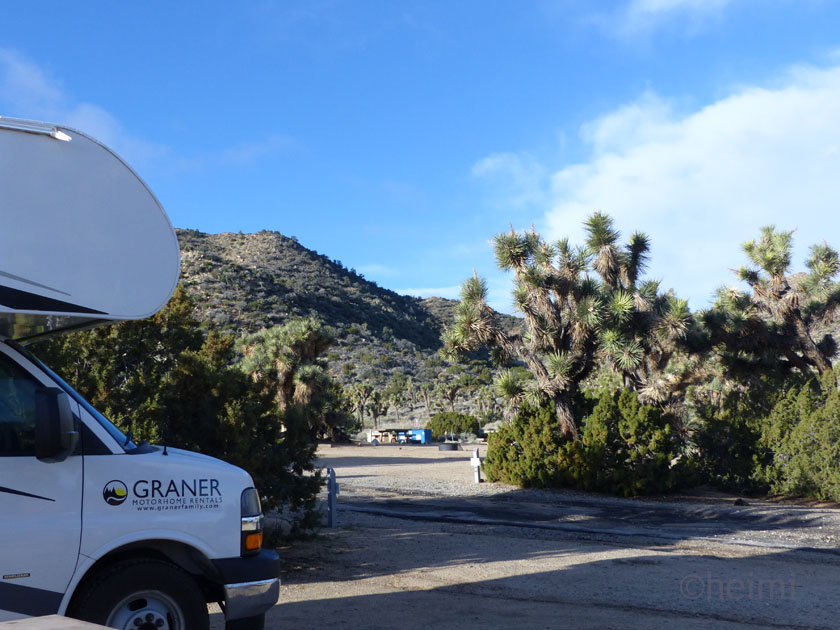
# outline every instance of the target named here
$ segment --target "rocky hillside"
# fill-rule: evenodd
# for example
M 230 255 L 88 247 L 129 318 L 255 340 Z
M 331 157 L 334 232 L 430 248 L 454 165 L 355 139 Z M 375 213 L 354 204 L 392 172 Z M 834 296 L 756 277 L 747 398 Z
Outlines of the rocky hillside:
M 182 282 L 198 303 L 199 317 L 213 325 L 237 333 L 245 333 L 282 323 L 293 317 L 314 316 L 333 328 L 338 342 L 329 355 L 331 367 L 338 378 L 345 383 L 361 379 L 383 386 L 394 371 L 398 371 L 422 381 L 432 380 L 443 366 L 437 356 L 442 329 L 453 319 L 456 301 L 439 298 L 420 299 L 401 295 L 380 287 L 342 264 L 303 246 L 296 240 L 275 232 L 264 231 L 253 234 L 207 234 L 192 230 L 177 230 L 182 252 Z M 508 326 L 515 325 L 515 318 L 503 316 Z

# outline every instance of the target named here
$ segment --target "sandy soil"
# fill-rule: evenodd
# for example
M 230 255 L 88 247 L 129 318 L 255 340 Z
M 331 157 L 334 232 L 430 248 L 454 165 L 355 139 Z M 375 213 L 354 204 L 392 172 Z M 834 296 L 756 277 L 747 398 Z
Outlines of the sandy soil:
M 840 560 L 835 545 L 840 533 L 840 514 L 835 508 L 780 505 L 748 500 L 746 505 L 736 505 L 736 497 L 706 493 L 676 499 L 633 501 L 569 492 L 524 491 L 498 484 L 474 484 L 469 452 L 440 452 L 436 447 L 398 446 L 320 448 L 319 462 L 336 470 L 341 486 L 337 528 L 323 530 L 319 537 L 280 550 L 284 565 L 279 605 L 268 613 L 266 628 L 493 628 L 514 626 L 520 628 L 840 628 L 840 602 L 835 594 Z M 214 614 L 214 628 L 222 628 L 221 615 Z

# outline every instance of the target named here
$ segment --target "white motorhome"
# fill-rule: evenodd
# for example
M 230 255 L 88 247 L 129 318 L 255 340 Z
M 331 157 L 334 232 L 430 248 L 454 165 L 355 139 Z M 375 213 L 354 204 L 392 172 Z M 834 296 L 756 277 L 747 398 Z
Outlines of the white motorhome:
M 120 320 L 139 319 L 156 313 L 170 298 L 179 276 L 179 250 L 176 235 L 159 202 L 135 172 L 107 148 L 79 131 L 53 125 L 0 117 L 0 372 L 0 620 L 58 613 L 121 629 L 205 630 L 208 626 L 207 601 L 222 603 L 227 629 L 262 629 L 265 611 L 276 603 L 279 591 L 277 552 L 261 549 L 263 521 L 258 493 L 250 476 L 241 469 L 201 454 L 135 443 L 21 345 L 38 338 Z

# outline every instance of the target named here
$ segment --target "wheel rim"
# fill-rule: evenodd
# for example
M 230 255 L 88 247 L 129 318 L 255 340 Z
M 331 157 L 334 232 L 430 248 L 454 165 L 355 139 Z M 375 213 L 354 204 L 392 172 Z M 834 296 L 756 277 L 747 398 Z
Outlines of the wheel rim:
M 123 630 L 186 630 L 184 614 L 179 605 L 168 595 L 159 591 L 149 590 L 135 593 L 126 598 L 113 608 L 106 623 L 108 627 Z

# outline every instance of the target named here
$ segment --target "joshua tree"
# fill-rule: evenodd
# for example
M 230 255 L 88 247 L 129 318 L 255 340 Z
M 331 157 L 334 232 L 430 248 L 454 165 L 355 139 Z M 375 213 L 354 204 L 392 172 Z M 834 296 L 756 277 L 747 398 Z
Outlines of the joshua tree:
M 358 415 L 358 419 L 360 423 L 364 424 L 364 415 L 368 401 L 373 392 L 373 388 L 370 384 L 362 383 L 358 383 L 349 388 L 349 397 L 354 409 Z
M 475 401 L 480 416 L 483 417 L 497 412 L 498 406 L 495 397 L 495 392 L 487 385 L 480 385 L 475 392 Z
M 387 403 L 393 408 L 397 421 L 400 421 L 400 408 L 405 405 L 406 401 L 404 392 L 394 391 L 387 397 Z
M 552 401 L 563 433 L 574 440 L 578 434 L 571 406 L 572 397 L 583 379 L 603 360 L 621 374 L 627 386 L 639 391 L 651 385 L 652 377 L 667 366 L 692 322 L 686 303 L 670 294 L 660 294 L 657 281 L 638 282 L 648 260 L 649 237 L 637 231 L 623 248 L 618 245 L 619 236 L 610 217 L 597 212 L 585 222 L 586 246 L 573 248 L 566 238 L 550 245 L 534 231 L 501 233 L 494 238 L 495 255 L 499 268 L 515 272 L 514 304 L 524 318 L 524 330 L 508 334 L 500 325 L 495 312 L 486 304 L 487 284 L 476 275 L 463 284 L 455 325 L 443 332 L 447 358 L 455 359 L 484 345 L 490 348 L 497 360 L 517 359 L 525 364 L 534 377 L 528 398 Z M 518 401 L 527 398 L 524 390 L 497 385 L 499 391 Z
M 431 417 L 431 408 L 433 392 L 433 388 L 431 384 L 427 383 L 424 383 L 417 387 L 417 392 L 420 397 L 423 401 L 424 405 L 426 409 L 427 416 Z
M 243 356 L 239 367 L 257 382 L 264 382 L 274 393 L 275 400 L 280 410 L 285 412 L 293 407 L 302 413 L 307 418 L 313 436 L 325 432 L 332 433 L 337 423 L 344 422 L 336 387 L 328 374 L 322 356 L 335 340 L 317 321 L 310 319 L 298 319 L 281 326 L 265 329 L 241 339 L 240 345 Z
M 436 385 L 435 392 L 439 399 L 447 404 L 451 412 L 455 412 L 454 405 L 459 392 L 461 389 L 461 385 L 459 381 L 449 381 L 439 380 Z
M 282 411 L 293 404 L 307 405 L 322 388 L 328 386 L 325 364 L 321 356 L 334 342 L 334 338 L 314 320 L 300 319 L 281 326 L 263 330 L 241 339 L 242 356 L 241 368 L 255 379 L 268 378 L 276 388 L 276 400 Z
M 777 231 L 773 225 L 762 228 L 760 239 L 744 242 L 743 249 L 755 268 L 743 267 L 736 271 L 738 278 L 747 283 L 751 291 L 744 292 L 734 288 L 720 288 L 715 306 L 703 314 L 703 322 L 710 333 L 712 344 L 718 348 L 726 365 L 731 371 L 745 375 L 756 372 L 757 366 L 795 368 L 806 374 L 815 370 L 821 374 L 832 370 L 831 357 L 837 349 L 831 334 L 821 334 L 819 341 L 815 341 L 816 332 L 834 313 L 840 300 L 840 286 L 834 279 L 840 270 L 837 252 L 825 243 L 811 247 L 811 254 L 807 262 L 808 275 L 790 276 L 793 232 Z
M 373 422 L 373 428 L 378 429 L 378 418 L 382 417 L 386 412 L 389 404 L 380 391 L 374 391 L 371 396 L 368 405 L 368 409 L 371 415 Z
M 418 400 L 418 388 L 412 377 L 407 377 L 406 382 L 405 394 L 408 400 L 412 405 L 417 404 Z
M 393 406 L 397 420 L 399 420 L 399 410 L 405 403 L 409 380 L 404 374 L 397 372 L 391 376 L 386 387 L 383 391 L 384 400 L 387 406 Z

